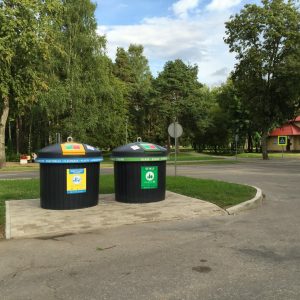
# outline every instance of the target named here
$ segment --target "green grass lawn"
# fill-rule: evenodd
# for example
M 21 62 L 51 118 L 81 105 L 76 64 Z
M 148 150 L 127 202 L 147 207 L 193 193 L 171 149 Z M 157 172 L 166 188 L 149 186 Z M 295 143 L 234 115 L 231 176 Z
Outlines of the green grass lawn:
M 256 191 L 254 188 L 247 186 L 219 181 L 198 179 L 179 176 L 178 177 L 168 176 L 167 179 L 167 190 L 171 191 L 192 197 L 197 198 L 211 202 L 223 208 L 237 204 L 250 199 L 255 195 Z M 0 180 L 0 227 L 4 224 L 5 218 L 5 201 L 8 200 L 31 199 L 39 198 L 39 179 L 29 179 L 25 180 Z M 101 175 L 100 182 L 100 193 L 105 194 L 114 193 L 114 180 L 113 175 Z
M 219 160 L 208 160 L 184 161 L 177 161 L 177 165 L 209 165 L 207 164 L 214 165 L 231 164 L 235 164 L 243 162 L 242 161 L 230 159 L 221 159 Z M 176 163 L 173 161 L 167 161 L 167 165 L 172 166 Z
M 260 153 L 240 153 L 239 155 L 238 153 L 238 158 L 262 158 L 262 154 Z M 284 158 L 299 158 L 300 160 L 300 153 L 288 153 L 284 152 L 283 155 Z M 271 158 L 282 158 L 282 153 L 268 153 L 270 159 Z
M 195 198 L 199 198 L 199 199 L 214 203 L 220 207 L 224 208 L 235 205 L 248 200 L 254 197 L 256 193 L 256 189 L 248 186 L 220 181 L 204 179 L 198 179 L 187 177 L 179 176 L 175 177 L 171 176 L 167 176 L 167 190 Z
M 39 198 L 39 179 L 29 179 L 27 180 L 1 180 L 0 183 L 0 226 L 4 224 L 5 216 L 5 201 L 8 200 L 30 199 Z

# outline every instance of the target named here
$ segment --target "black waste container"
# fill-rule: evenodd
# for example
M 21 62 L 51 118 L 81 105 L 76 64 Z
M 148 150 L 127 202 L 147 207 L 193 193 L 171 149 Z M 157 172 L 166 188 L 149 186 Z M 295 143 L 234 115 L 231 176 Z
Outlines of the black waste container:
M 120 202 L 133 203 L 141 203 L 161 201 L 165 199 L 166 183 L 166 170 L 167 150 L 160 146 L 154 144 L 143 142 L 137 142 L 118 147 L 119 148 L 113 149 L 111 158 L 114 162 L 114 164 L 115 199 Z
M 51 145 L 44 148 L 38 152 L 38 157 L 36 161 L 40 163 L 40 195 L 41 207 L 47 209 L 62 210 L 66 210 L 84 208 L 98 205 L 100 163 L 103 159 L 101 151 L 89 145 L 71 142 Z

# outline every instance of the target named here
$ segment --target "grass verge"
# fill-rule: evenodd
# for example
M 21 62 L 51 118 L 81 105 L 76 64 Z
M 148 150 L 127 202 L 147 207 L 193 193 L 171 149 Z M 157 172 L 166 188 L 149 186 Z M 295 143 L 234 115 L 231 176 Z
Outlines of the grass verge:
M 215 165 L 229 164 L 233 164 L 242 163 L 242 161 L 234 160 L 230 159 L 225 159 L 223 160 L 213 160 L 195 161 L 178 161 L 177 164 L 178 165 Z M 170 166 L 174 165 L 176 163 L 173 161 L 167 161 L 167 165 Z
M 167 176 L 167 190 L 173 191 L 173 192 L 211 202 L 223 208 L 229 207 L 248 200 L 254 197 L 256 192 L 254 188 L 248 186 L 224 182 L 221 181 L 198 179 L 180 176 L 175 177 L 171 176 Z M 5 201 L 8 200 L 31 199 L 39 198 L 39 179 L 28 179 L 24 180 L 0 180 L 0 228 L 4 225 L 5 219 Z M 103 194 L 107 194 L 114 193 L 114 180 L 113 175 L 101 175 L 100 186 L 100 192 Z
M 241 153 L 236 156 L 239 158 L 251 158 L 262 159 L 262 154 L 260 153 Z M 289 158 L 290 159 L 300 159 L 300 153 L 288 153 L 284 152 L 283 157 L 285 159 Z M 275 153 L 271 152 L 272 153 L 268 153 L 269 158 L 272 159 L 282 159 L 282 153 L 280 152 Z M 233 156 L 235 155 L 230 155 Z
M 0 183 L 0 226 L 4 224 L 5 218 L 5 200 L 9 200 L 30 199 L 39 198 L 39 179 L 29 179 L 27 180 L 1 180 Z
M 187 177 L 179 176 L 175 177 L 171 176 L 167 176 L 167 190 L 168 190 L 191 197 L 196 198 L 210 202 L 215 204 L 222 208 L 226 208 L 240 203 L 249 200 L 254 197 L 256 193 L 256 189 L 252 187 L 243 185 L 219 181 L 204 179 L 198 179 Z

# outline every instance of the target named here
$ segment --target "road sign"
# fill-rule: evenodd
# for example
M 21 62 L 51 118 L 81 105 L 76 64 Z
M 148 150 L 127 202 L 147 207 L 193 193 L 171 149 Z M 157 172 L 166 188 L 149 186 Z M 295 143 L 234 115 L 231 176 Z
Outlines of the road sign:
M 174 122 L 170 124 L 168 128 L 168 132 L 171 137 L 176 138 L 180 137 L 182 135 L 183 131 L 182 127 L 178 122 Z
M 281 146 L 286 146 L 287 144 L 287 136 L 278 136 L 278 145 Z

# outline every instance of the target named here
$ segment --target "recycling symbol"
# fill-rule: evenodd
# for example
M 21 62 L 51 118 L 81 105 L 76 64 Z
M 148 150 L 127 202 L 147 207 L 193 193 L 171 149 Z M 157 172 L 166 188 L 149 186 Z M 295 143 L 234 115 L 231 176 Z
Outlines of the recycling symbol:
M 155 177 L 154 173 L 152 171 L 148 171 L 145 176 L 147 181 L 153 181 Z

